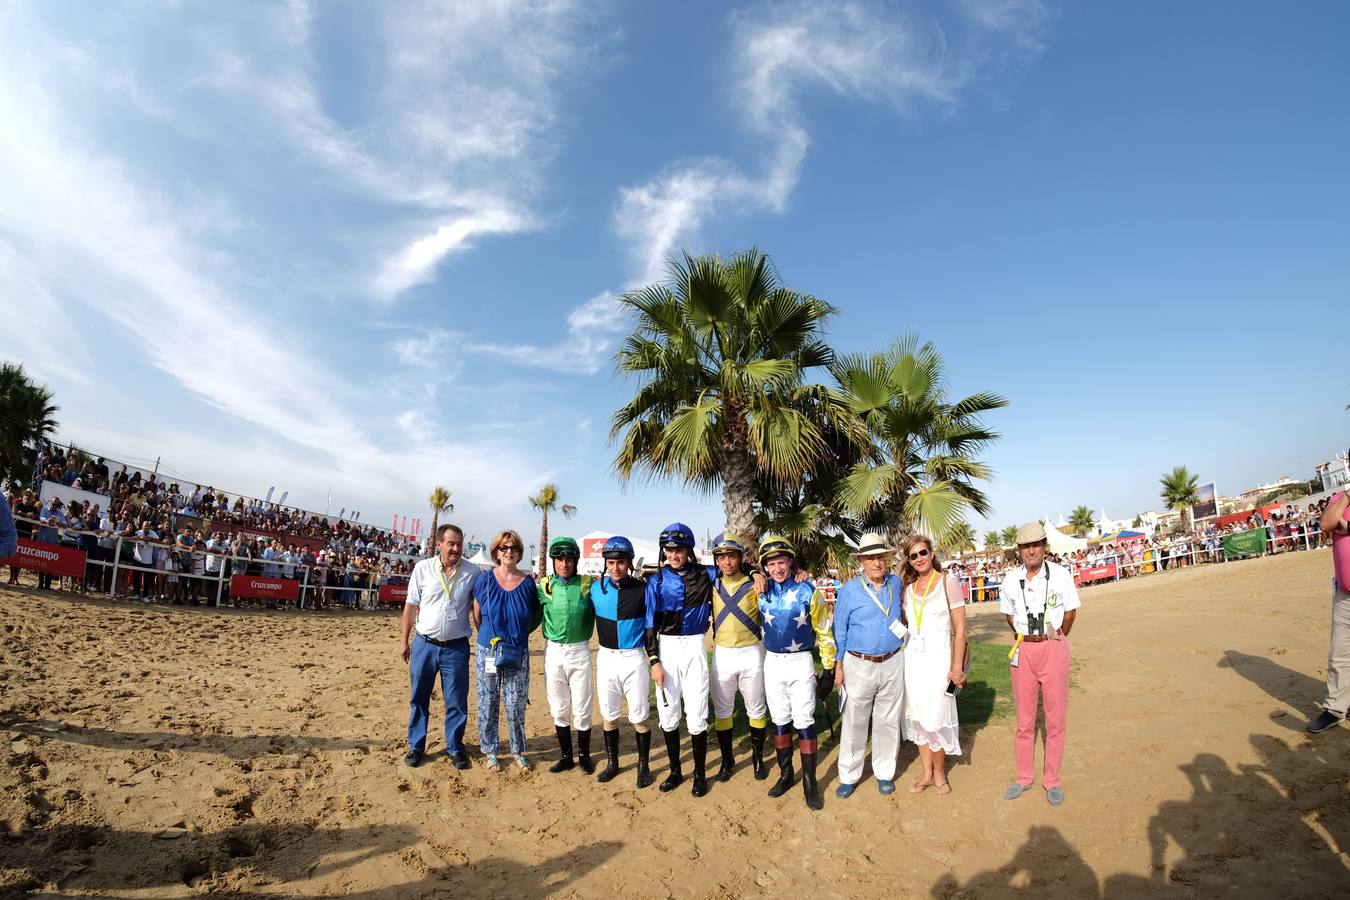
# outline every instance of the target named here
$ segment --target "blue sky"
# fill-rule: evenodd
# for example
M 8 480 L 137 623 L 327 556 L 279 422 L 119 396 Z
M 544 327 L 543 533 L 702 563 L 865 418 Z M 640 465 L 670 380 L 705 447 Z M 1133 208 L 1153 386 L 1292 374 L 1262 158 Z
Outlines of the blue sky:
M 896 334 L 915 330 L 943 350 L 954 393 L 996 389 L 1013 403 L 989 421 L 1006 436 L 990 453 L 995 526 L 1087 506 L 1120 517 L 1157 506 L 1158 473 L 1182 463 L 1229 494 L 1286 473 L 1300 478 L 1346 443 L 1350 385 L 1336 341 L 1350 323 L 1350 116 L 1346 116 L 1350 9 L 1336 2 L 1301 4 L 1297 15 L 1258 4 L 1102 4 L 985 0 L 948 4 L 641 4 L 570 2 L 0 4 L 0 357 L 21 361 L 57 394 L 64 438 L 115 456 L 163 459 L 171 471 L 256 495 L 274 484 L 308 507 L 360 509 L 368 522 L 421 513 L 431 484 L 446 483 L 470 532 L 538 528 L 524 498 L 550 479 L 581 512 L 572 528 L 651 535 L 675 518 L 716 533 L 721 502 L 671 485 L 616 485 L 606 422 L 628 387 L 611 376 L 610 359 L 624 326 L 613 296 L 659 275 L 669 253 L 765 248 L 789 283 L 843 308 L 831 331 L 839 351 L 880 349 Z

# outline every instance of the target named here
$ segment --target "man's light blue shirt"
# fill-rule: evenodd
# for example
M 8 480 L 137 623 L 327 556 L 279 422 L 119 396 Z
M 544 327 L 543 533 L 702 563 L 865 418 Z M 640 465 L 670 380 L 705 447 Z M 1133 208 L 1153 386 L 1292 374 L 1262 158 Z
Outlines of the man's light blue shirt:
M 901 620 L 903 584 L 895 574 L 887 573 L 882 589 L 878 591 L 873 585 L 864 585 L 864 575 L 850 580 L 839 589 L 834 616 L 834 631 L 838 659 L 851 651 L 871 656 L 882 656 L 899 650 L 903 641 L 891 631 L 890 624 Z M 869 587 L 876 596 L 875 601 Z M 882 608 L 889 608 L 885 614 Z

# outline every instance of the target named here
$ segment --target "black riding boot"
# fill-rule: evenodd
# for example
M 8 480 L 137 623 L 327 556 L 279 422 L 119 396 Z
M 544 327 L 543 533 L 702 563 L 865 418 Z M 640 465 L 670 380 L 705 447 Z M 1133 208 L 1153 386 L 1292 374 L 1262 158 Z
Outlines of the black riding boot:
M 560 749 L 560 759 L 549 768 L 549 772 L 554 774 L 569 770 L 575 767 L 573 755 L 573 746 L 570 727 L 555 726 L 555 730 Z
M 762 727 L 751 727 L 750 731 L 752 759 L 752 768 L 755 780 L 766 780 L 769 773 L 764 760 L 765 739 L 766 729 Z
M 816 773 L 817 765 L 817 753 L 801 752 L 802 780 L 806 805 L 813 810 L 819 810 L 823 808 L 823 799 L 819 790 Z
M 723 782 L 728 781 L 732 776 L 735 763 L 732 750 L 733 741 L 731 729 L 717 731 L 717 739 L 721 755 L 721 765 L 715 779 Z
M 596 769 L 590 755 L 590 742 L 591 732 L 589 728 L 584 730 L 577 730 L 576 735 L 578 754 L 578 766 L 588 775 L 593 774 Z
M 776 783 L 768 790 L 768 796 L 775 798 L 782 796 L 792 787 L 795 775 L 793 767 L 793 749 L 790 742 L 786 747 L 777 747 L 776 752 L 780 775 Z
M 691 736 L 692 751 L 694 770 L 692 796 L 701 797 L 708 793 L 708 784 L 706 776 L 707 731 Z
M 683 780 L 680 755 L 679 733 L 678 728 L 670 731 L 663 730 L 664 738 L 669 760 L 669 775 L 659 786 L 660 792 L 668 792 L 679 786 Z
M 649 759 L 652 732 L 648 731 L 636 732 L 636 740 L 638 752 L 637 783 L 637 788 L 644 788 L 651 785 L 655 780 L 650 770 Z
M 597 777 L 597 781 L 603 783 L 608 782 L 617 775 L 619 768 L 618 756 L 619 744 L 619 734 L 617 729 L 603 731 L 603 737 L 607 762 L 606 766 Z

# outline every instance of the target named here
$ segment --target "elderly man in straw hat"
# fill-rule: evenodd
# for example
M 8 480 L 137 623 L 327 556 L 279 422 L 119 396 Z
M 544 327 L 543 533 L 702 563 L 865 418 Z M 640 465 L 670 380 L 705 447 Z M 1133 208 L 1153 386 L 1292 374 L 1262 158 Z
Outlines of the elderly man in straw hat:
M 863 535 L 855 556 L 864 572 L 840 588 L 835 606 L 834 633 L 838 659 L 837 682 L 844 707 L 838 770 L 840 782 L 835 795 L 844 800 L 852 795 L 861 777 L 870 719 L 872 726 L 872 768 L 882 795 L 893 794 L 900 733 L 900 712 L 903 695 L 903 669 L 901 652 L 907 627 L 902 600 L 903 587 L 898 577 L 888 570 L 894 550 L 875 532 Z
M 1020 526 L 1016 538 L 1022 565 L 1007 573 L 1000 590 L 1000 606 L 1008 624 L 1018 637 L 1010 656 L 1012 687 L 1017 719 L 1015 746 L 1017 778 L 1004 792 L 1005 799 L 1014 800 L 1029 789 L 1034 779 L 1034 752 L 1038 701 L 1043 698 L 1046 735 L 1042 782 L 1051 805 L 1058 806 L 1063 802 L 1060 769 L 1064 751 L 1070 660 L 1069 637 L 1080 602 L 1070 571 L 1045 559 L 1047 539 L 1043 524 L 1035 522 Z

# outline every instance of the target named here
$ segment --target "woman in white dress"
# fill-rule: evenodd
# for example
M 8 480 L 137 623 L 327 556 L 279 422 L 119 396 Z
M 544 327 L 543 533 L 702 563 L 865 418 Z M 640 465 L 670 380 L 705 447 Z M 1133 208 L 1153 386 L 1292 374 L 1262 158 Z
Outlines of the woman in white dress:
M 932 785 L 943 796 L 951 791 L 946 776 L 946 756 L 961 754 L 956 698 L 946 690 L 950 681 L 961 687 L 965 682 L 966 627 L 963 596 L 958 580 L 944 574 L 934 552 L 932 541 L 924 535 L 914 535 L 905 543 L 902 553 L 902 577 L 909 638 L 904 650 L 904 693 L 901 715 L 902 737 L 917 744 L 924 775 L 909 788 L 912 793 L 919 793 Z

